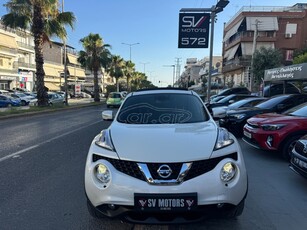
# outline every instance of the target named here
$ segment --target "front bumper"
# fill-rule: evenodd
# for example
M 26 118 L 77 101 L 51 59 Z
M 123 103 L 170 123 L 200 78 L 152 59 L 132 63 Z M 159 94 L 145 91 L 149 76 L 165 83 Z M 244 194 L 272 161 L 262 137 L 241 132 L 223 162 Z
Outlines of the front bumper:
M 160 216 L 160 219 L 166 216 L 162 214 L 168 213 L 168 216 L 181 217 L 186 220 L 197 221 L 204 215 L 217 212 L 221 213 L 227 211 L 243 202 L 247 192 L 247 175 L 240 147 L 238 147 L 237 159 L 225 158 L 218 162 L 212 170 L 176 185 L 152 185 L 144 181 L 119 171 L 108 161 L 102 158 L 93 162 L 93 155 L 99 151 L 96 146 L 92 145 L 87 160 L 85 172 L 85 188 L 86 194 L 91 205 L 102 214 L 111 217 L 116 217 L 125 216 L 128 221 L 136 222 L 140 221 L 140 223 L 146 219 L 146 223 L 151 216 Z M 135 208 L 134 201 L 134 197 L 135 193 L 148 194 L 172 194 L 197 193 L 197 209 L 190 212 L 181 213 L 170 211 L 148 212 L 141 212 Z M 109 168 L 111 175 L 111 182 L 108 186 L 104 187 L 97 180 L 94 174 L 94 169 L 98 163 L 103 163 Z M 237 167 L 237 174 L 230 182 L 226 183 L 221 181 L 220 176 L 221 169 L 225 163 L 230 161 L 235 163 Z
M 292 154 L 289 167 L 290 167 L 290 169 L 299 174 L 307 179 L 307 157 L 305 157 L 297 153 L 298 152 L 293 151 Z

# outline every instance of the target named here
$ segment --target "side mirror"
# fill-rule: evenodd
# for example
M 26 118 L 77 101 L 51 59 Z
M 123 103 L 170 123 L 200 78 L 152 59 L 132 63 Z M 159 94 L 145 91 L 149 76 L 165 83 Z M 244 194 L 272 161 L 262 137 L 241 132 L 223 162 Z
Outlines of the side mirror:
M 111 110 L 105 110 L 107 111 L 103 111 L 102 114 L 102 119 L 105 120 L 113 120 L 114 119 L 113 116 L 113 111 Z
M 230 104 L 234 103 L 236 101 L 234 100 L 230 100 L 229 103 Z

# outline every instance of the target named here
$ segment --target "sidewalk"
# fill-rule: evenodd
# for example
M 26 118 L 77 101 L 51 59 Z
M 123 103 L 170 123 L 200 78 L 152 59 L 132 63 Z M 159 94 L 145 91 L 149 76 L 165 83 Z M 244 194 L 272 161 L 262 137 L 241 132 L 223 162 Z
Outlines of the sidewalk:
M 68 106 L 63 106 L 59 107 L 55 106 L 45 107 L 46 108 L 38 111 L 27 111 L 31 108 L 37 108 L 35 107 L 25 106 L 6 108 L 0 108 L 0 119 L 2 119 L 21 116 L 26 116 L 35 114 L 52 112 L 62 110 L 66 110 L 71 109 L 80 108 L 88 106 L 98 106 L 104 104 L 106 100 L 105 98 L 100 99 L 100 103 L 95 103 L 93 98 L 70 98 L 72 99 L 68 99 Z M 17 112 L 15 113 L 13 112 L 9 114 L 3 113 L 1 112 L 10 112 L 8 111 L 13 110 Z M 20 112 L 23 111 L 25 112 Z

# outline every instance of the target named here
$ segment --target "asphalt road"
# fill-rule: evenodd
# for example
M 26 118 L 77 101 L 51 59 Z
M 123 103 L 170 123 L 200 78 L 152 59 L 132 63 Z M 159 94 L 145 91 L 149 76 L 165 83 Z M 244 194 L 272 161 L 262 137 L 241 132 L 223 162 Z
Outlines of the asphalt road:
M 97 220 L 91 217 L 87 211 L 84 189 L 84 169 L 87 152 L 93 137 L 110 124 L 110 122 L 101 121 L 101 111 L 106 108 L 98 106 L 47 114 L 0 120 L 0 213 L 0 230 L 23 229 L 127 229 L 212 229 L 242 229 L 246 230 L 271 229 L 281 230 L 285 229 L 302 230 L 307 229 L 307 180 L 294 173 L 288 168 L 288 164 L 276 153 L 271 153 L 255 149 L 240 141 L 243 150 L 249 177 L 249 191 L 246 201 L 245 209 L 242 215 L 236 219 L 211 219 L 195 224 L 176 226 L 157 226 L 135 225 L 113 220 Z

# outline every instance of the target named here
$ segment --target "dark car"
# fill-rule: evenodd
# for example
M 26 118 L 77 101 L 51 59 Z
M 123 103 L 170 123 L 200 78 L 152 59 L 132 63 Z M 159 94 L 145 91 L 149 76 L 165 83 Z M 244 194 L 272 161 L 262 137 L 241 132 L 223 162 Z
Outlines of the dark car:
M 264 87 L 263 92 L 263 96 L 266 97 L 270 97 L 276 95 L 284 94 L 284 87 L 283 83 L 273 83 L 275 84 L 271 84 Z M 295 94 L 300 93 L 300 91 L 296 86 L 291 83 L 286 83 L 285 86 L 285 94 Z
M 211 114 L 212 114 L 212 108 L 223 106 L 227 106 L 233 103 L 249 97 L 256 97 L 251 95 L 245 94 L 232 94 L 230 95 L 229 95 L 216 102 L 214 102 L 206 103 L 206 105 Z
M 237 136 L 241 136 L 243 133 L 243 128 L 246 123 L 247 119 L 248 119 L 258 114 L 274 112 L 281 113 L 293 107 L 303 103 L 307 101 L 307 94 L 287 94 L 283 95 L 277 95 L 272 97 L 264 102 L 260 103 L 254 107 L 245 107 L 233 110 L 226 111 L 226 117 L 219 120 L 220 126 L 227 128 L 230 131 Z
M 264 97 L 249 97 L 233 103 L 228 106 L 224 106 L 216 107 L 212 109 L 214 119 L 218 119 L 223 118 L 226 116 L 226 112 L 229 110 L 232 110 L 244 107 L 252 107 L 262 102 L 267 99 Z
M 230 88 L 222 90 L 222 91 L 217 94 L 210 97 L 210 101 L 211 100 L 216 97 L 219 96 L 227 96 L 233 94 L 246 94 L 250 95 L 251 93 L 248 88 L 244 87 L 233 87 L 235 88 Z
M 307 135 L 301 137 L 296 143 L 292 151 L 290 163 L 290 168 L 297 173 L 301 175 L 307 179 Z
M 243 130 L 244 135 L 243 140 L 254 147 L 266 150 L 273 151 L 278 151 L 286 160 L 290 160 L 291 151 L 298 139 L 307 133 L 307 103 L 302 104 L 288 110 L 282 114 L 272 113 L 259 114 L 247 120 Z

